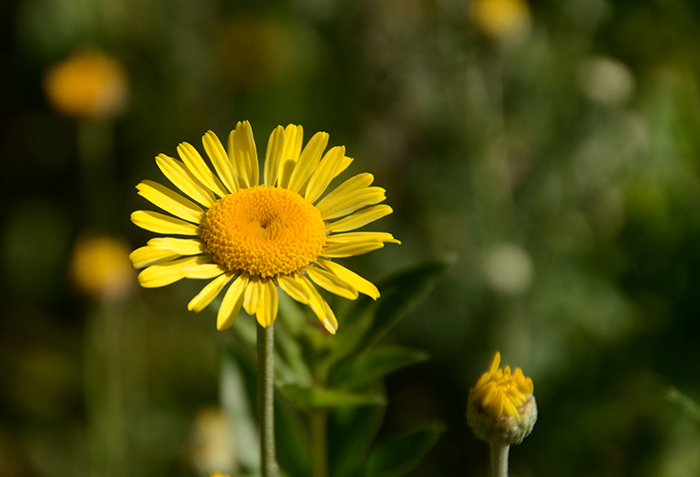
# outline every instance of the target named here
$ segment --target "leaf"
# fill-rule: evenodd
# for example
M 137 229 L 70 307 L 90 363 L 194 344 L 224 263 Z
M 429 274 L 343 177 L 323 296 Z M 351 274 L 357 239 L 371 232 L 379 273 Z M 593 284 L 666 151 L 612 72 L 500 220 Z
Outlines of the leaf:
M 392 328 L 402 320 L 413 308 L 434 286 L 437 280 L 445 274 L 455 264 L 456 256 L 451 255 L 444 258 L 425 263 L 388 279 L 380 286 L 382 295 L 378 301 L 373 325 L 369 332 L 370 340 L 365 349 L 371 348 Z
M 289 399 L 280 392 L 275 392 L 275 421 L 276 455 L 284 474 L 290 477 L 308 477 L 310 473 L 309 437 L 302 418 Z
M 331 374 L 331 382 L 336 388 L 351 389 L 372 381 L 399 369 L 413 364 L 425 361 L 429 358 L 428 354 L 422 351 L 398 346 L 383 346 L 374 349 L 354 360 L 347 360 L 337 367 Z
M 374 392 L 356 393 L 316 387 L 303 387 L 292 384 L 283 386 L 282 390 L 296 406 L 306 410 L 313 410 L 339 408 L 368 405 L 382 405 L 386 404 L 384 396 L 380 393 Z
M 338 361 L 355 352 L 358 346 L 368 350 L 394 326 L 399 323 L 423 296 L 431 290 L 437 280 L 449 270 L 457 259 L 453 256 L 448 256 L 442 259 L 431 261 L 401 272 L 379 283 L 379 288 L 382 294 L 376 302 L 365 296 L 361 296 L 345 316 L 340 318 L 339 330 L 333 341 L 331 350 L 322 363 L 324 371 L 329 370 Z
M 434 445 L 445 429 L 444 425 L 438 422 L 433 422 L 391 438 L 373 449 L 366 463 L 364 477 L 402 477 L 411 471 Z
M 329 454 L 328 458 L 330 474 L 334 477 L 356 477 L 366 461 L 371 445 L 380 429 L 385 414 L 386 406 L 362 406 L 358 407 L 341 409 L 329 414 L 328 425 L 328 444 Z

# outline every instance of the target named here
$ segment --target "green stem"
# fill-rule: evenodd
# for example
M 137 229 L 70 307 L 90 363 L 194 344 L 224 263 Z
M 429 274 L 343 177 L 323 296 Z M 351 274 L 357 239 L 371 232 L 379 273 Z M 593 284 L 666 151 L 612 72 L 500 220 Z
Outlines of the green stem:
M 278 471 L 275 455 L 274 412 L 274 364 L 273 360 L 274 338 L 274 333 L 272 324 L 265 328 L 258 324 L 257 329 L 257 375 L 258 383 L 257 387 L 258 395 L 258 418 L 260 430 L 261 464 L 261 477 L 277 477 Z
M 508 462 L 509 446 L 505 445 L 491 443 L 490 447 L 491 477 L 508 477 Z
M 312 477 L 327 477 L 328 473 L 327 456 L 327 412 L 323 410 L 313 410 L 310 415 L 311 445 Z

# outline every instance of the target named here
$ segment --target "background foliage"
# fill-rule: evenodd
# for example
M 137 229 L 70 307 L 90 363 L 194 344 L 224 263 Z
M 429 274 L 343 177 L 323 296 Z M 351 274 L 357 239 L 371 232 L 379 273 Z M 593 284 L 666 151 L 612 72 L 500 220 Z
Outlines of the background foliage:
M 700 113 L 698 98 L 700 6 L 680 0 L 534 0 L 511 31 L 478 24 L 474 5 L 466 0 L 298 0 L 265 2 L 210 0 L 11 0 L 0 3 L 0 282 L 0 476 L 192 476 L 245 461 L 245 441 L 231 442 L 218 410 L 223 336 L 215 331 L 213 313 L 188 314 L 185 304 L 202 287 L 191 281 L 160 290 L 139 290 L 131 284 L 97 297 L 74 279 L 74 253 L 90 236 L 105 234 L 117 240 L 116 250 L 129 250 L 149 238 L 127 220 L 131 211 L 146 205 L 132 187 L 141 180 L 161 178 L 153 159 L 160 152 L 173 155 L 179 141 L 198 145 L 205 130 L 224 135 L 241 119 L 251 120 L 261 149 L 274 125 L 301 123 L 308 134 L 324 129 L 356 159 L 349 172 L 372 171 L 395 211 L 382 225 L 404 243 L 346 262 L 372 281 L 449 252 L 459 259 L 437 286 L 385 340 L 428 352 L 432 359 L 394 374 L 386 383 L 388 403 L 379 438 L 440 420 L 446 427 L 439 441 L 411 476 L 484 475 L 486 448 L 472 436 L 464 420 L 466 394 L 496 349 L 533 379 L 541 416 L 531 437 L 510 452 L 513 476 L 683 476 L 700 474 L 699 382 L 700 190 Z M 107 117 L 68 117 L 52 107 L 44 90 L 47 70 L 75 52 L 90 48 L 105 51 L 121 64 L 128 80 L 124 106 Z

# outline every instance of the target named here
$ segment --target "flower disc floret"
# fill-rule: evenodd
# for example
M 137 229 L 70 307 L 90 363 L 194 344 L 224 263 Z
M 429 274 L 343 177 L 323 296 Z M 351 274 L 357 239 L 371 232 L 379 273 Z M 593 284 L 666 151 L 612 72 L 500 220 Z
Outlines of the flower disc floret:
M 260 186 L 237 191 L 220 199 L 207 211 L 202 224 L 201 236 L 207 252 L 212 255 L 213 261 L 232 271 L 265 278 L 272 278 L 282 275 L 287 275 L 304 268 L 319 257 L 326 242 L 326 227 L 319 211 L 296 192 L 286 189 Z

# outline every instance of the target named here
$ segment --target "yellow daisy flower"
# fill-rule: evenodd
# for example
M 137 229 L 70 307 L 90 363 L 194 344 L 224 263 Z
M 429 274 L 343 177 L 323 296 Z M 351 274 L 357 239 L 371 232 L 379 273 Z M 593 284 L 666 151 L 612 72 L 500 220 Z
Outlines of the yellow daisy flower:
M 133 212 L 131 219 L 137 226 L 156 233 L 182 235 L 189 238 L 162 237 L 153 239 L 130 255 L 134 268 L 145 268 L 138 276 L 139 283 L 146 288 L 166 286 L 183 278 L 213 279 L 188 303 L 188 310 L 200 312 L 231 282 L 218 310 L 217 327 L 221 331 L 232 326 L 242 306 L 265 328 L 273 323 L 279 310 L 277 286 L 295 300 L 309 306 L 329 332 L 335 334 L 338 324 L 333 312 L 314 285 L 343 297 L 354 300 L 360 292 L 376 299 L 380 293 L 372 283 L 332 260 L 366 253 L 384 246 L 386 242 L 401 243 L 388 233 L 352 231 L 391 213 L 393 209 L 381 203 L 385 198 L 385 190 L 372 185 L 373 175 L 366 173 L 354 176 L 321 198 L 332 179 L 346 169 L 351 162 L 343 146 L 333 147 L 324 154 L 329 137 L 325 132 L 316 133 L 302 150 L 303 128 L 295 125 L 279 126 L 272 132 L 267 146 L 262 185 L 259 181 L 258 157 L 250 123 L 240 121 L 228 137 L 227 152 L 213 131 L 203 135 L 204 148 L 215 170 L 210 168 L 192 145 L 182 142 L 177 149 L 181 161 L 161 154 L 155 160 L 163 173 L 186 197 L 158 183 L 145 180 L 137 186 L 139 194 L 171 215 L 142 210 Z

